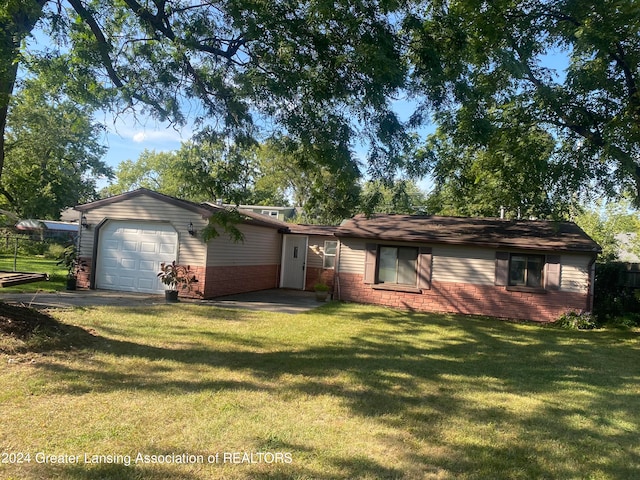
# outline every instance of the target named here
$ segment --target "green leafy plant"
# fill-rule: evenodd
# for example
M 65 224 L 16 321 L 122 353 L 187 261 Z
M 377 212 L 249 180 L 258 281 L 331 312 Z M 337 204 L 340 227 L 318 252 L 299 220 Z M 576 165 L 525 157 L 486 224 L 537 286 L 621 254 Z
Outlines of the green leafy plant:
M 185 290 L 190 290 L 192 284 L 197 282 L 197 279 L 195 275 L 190 269 L 189 265 L 185 266 L 177 264 L 175 260 L 170 263 L 162 263 L 160 266 L 161 271 L 157 275 L 160 279 L 162 283 L 168 286 L 170 290 L 176 291 L 180 289 Z
M 86 262 L 78 257 L 78 247 L 74 241 L 65 247 L 58 259 L 56 265 L 63 266 L 67 269 L 67 279 L 75 279 L 80 271 L 84 271 L 87 265 Z
M 560 316 L 559 319 L 552 323 L 554 325 L 565 329 L 574 330 L 588 330 L 597 328 L 597 324 L 591 314 L 587 312 L 568 312 Z
M 319 281 L 314 284 L 314 290 L 317 292 L 327 292 L 331 289 L 330 288 L 324 281 Z

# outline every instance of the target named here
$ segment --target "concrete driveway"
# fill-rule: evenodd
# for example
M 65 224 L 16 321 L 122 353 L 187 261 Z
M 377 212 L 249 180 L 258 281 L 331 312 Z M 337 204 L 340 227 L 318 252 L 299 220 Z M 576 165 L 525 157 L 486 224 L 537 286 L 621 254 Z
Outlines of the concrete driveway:
M 0 301 L 8 303 L 21 304 L 37 308 L 64 308 L 102 306 L 127 306 L 136 307 L 150 305 L 166 304 L 163 295 L 158 295 L 100 290 L 79 290 L 73 291 L 26 293 L 5 293 L 0 290 Z M 180 302 L 215 306 L 223 308 L 246 309 L 294 314 L 308 311 L 321 305 L 315 299 L 315 293 L 295 290 L 279 289 L 268 290 L 243 294 L 221 297 L 211 300 L 199 300 L 185 299 Z

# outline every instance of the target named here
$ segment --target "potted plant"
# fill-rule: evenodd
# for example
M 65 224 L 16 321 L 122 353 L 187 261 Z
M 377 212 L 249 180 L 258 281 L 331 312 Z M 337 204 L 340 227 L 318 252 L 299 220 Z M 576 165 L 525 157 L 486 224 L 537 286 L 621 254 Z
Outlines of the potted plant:
M 165 298 L 168 303 L 173 303 L 178 302 L 178 294 L 180 289 L 190 291 L 191 288 L 191 284 L 197 282 L 195 275 L 190 270 L 190 266 L 178 265 L 175 260 L 170 263 L 161 263 L 160 267 L 160 271 L 157 275 L 160 279 L 162 283 L 168 287 L 165 293 Z
M 77 276 L 80 271 L 83 271 L 86 266 L 86 262 L 78 258 L 78 248 L 75 242 L 73 242 L 64 249 L 56 264 L 59 266 L 63 266 L 67 269 L 66 288 L 68 290 L 76 290 L 77 286 Z
M 320 302 L 322 302 L 326 301 L 330 288 L 324 281 L 320 280 L 314 284 L 314 289 L 316 296 L 316 300 Z

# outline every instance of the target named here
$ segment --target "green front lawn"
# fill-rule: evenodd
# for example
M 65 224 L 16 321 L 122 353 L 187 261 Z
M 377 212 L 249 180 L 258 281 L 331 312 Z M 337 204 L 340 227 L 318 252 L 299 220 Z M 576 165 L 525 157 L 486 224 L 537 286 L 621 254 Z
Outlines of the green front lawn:
M 47 273 L 49 276 L 49 281 L 44 281 L 4 288 L 2 291 L 17 292 L 56 291 L 64 290 L 66 287 L 66 279 L 67 271 L 64 266 L 56 266 L 57 260 L 33 256 L 18 256 L 15 263 L 16 271 L 34 273 Z M 11 255 L 0 255 L 0 270 L 9 272 L 14 271 L 14 257 Z
M 637 332 L 600 331 L 574 332 L 489 319 L 398 312 L 369 306 L 330 304 L 307 314 L 289 315 L 228 310 L 185 304 L 138 308 L 103 308 L 57 311 L 53 314 L 66 323 L 85 327 L 68 339 L 75 349 L 2 355 L 0 374 L 0 437 L 5 463 L 0 466 L 0 478 L 129 479 L 395 479 L 640 478 L 640 343 Z M 19 463 L 8 454 L 30 454 L 30 462 Z

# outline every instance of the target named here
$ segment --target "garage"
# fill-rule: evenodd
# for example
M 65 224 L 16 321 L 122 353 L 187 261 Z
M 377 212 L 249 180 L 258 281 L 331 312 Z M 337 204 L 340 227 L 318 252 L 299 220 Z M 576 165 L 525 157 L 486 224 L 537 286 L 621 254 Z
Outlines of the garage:
M 178 242 L 178 234 L 172 225 L 165 223 L 130 221 L 108 221 L 100 227 L 96 272 L 96 288 L 103 289 L 147 293 L 161 293 L 165 290 L 164 285 L 157 278 L 161 262 L 170 262 L 177 258 Z

